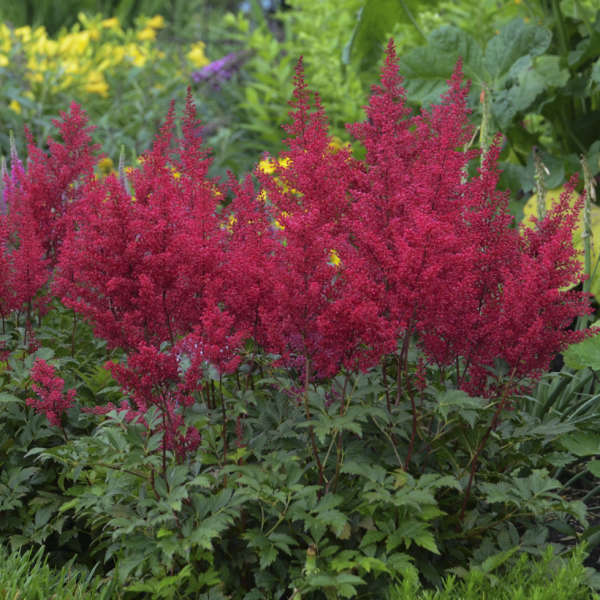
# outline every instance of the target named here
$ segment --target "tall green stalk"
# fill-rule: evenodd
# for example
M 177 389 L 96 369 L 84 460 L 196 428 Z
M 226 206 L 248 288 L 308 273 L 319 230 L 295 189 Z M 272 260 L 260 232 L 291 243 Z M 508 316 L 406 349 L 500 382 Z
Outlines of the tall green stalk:
M 591 202 L 596 200 L 595 186 L 595 182 L 591 175 L 586 157 L 582 153 L 580 160 L 584 176 L 584 198 L 582 238 L 584 249 L 584 273 L 587 277 L 583 282 L 583 291 L 590 294 L 592 278 L 595 272 L 592 271 L 592 237 L 591 214 Z M 587 326 L 589 319 L 589 315 L 582 315 L 578 320 L 577 329 L 583 329 Z

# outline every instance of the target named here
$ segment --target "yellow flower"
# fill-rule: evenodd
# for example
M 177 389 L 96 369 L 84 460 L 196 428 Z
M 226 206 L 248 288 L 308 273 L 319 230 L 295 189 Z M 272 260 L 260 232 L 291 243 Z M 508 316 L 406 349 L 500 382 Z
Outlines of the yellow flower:
M 0 51 L 7 53 L 11 50 L 11 31 L 6 24 L 0 22 Z
M 27 72 L 27 77 L 31 82 L 36 83 L 42 82 L 44 78 L 41 72 Z
M 341 260 L 336 250 L 334 249 L 330 249 L 329 258 L 329 262 L 332 266 L 337 267 L 341 264 Z
M 285 227 L 279 220 L 275 220 L 273 224 L 276 228 L 280 230 L 284 230 L 286 228 Z M 280 218 L 286 219 L 289 215 L 286 211 L 282 211 L 281 214 Z
M 31 39 L 31 28 L 28 26 L 25 26 L 17 28 L 14 31 L 15 34 L 22 42 L 26 43 L 30 41 Z
M 333 136 L 328 146 L 330 151 L 334 154 L 338 152 L 343 148 L 349 148 L 350 146 L 349 142 L 344 143 L 339 137 Z
M 147 57 L 140 49 L 137 45 L 133 44 L 128 44 L 125 48 L 125 54 L 130 61 L 135 65 L 133 66 L 141 67 L 145 65 Z
M 0 67 L 4 67 L 8 66 L 9 62 L 8 58 L 6 55 L 2 54 L 0 54 Z
M 275 170 L 275 165 L 274 161 L 270 158 L 268 158 L 260 161 L 258 166 L 261 171 L 266 174 L 272 174 Z
M 197 68 L 201 68 L 209 64 L 210 64 L 210 60 L 206 57 L 204 50 L 206 45 L 201 41 L 192 45 L 190 50 L 186 56 L 188 60 L 193 66 Z
M 10 102 L 9 107 L 10 109 L 17 114 L 21 114 L 22 108 L 21 110 L 21 106 L 17 100 L 14 99 Z
M 149 27 L 146 27 L 146 28 L 142 30 L 137 33 L 137 39 L 141 41 L 151 41 L 156 39 L 156 30 Z
M 113 18 L 106 19 L 100 22 L 101 27 L 108 29 L 117 29 L 120 27 L 120 23 L 118 18 L 116 17 L 111 17 Z
M 97 71 L 93 71 L 88 75 L 86 83 L 84 87 L 85 91 L 89 93 L 94 93 L 98 94 L 103 97 L 108 97 L 109 87 L 103 75 L 103 74 Z
M 148 20 L 146 24 L 147 27 L 155 29 L 160 29 L 165 27 L 165 23 L 164 19 L 162 15 L 155 15 L 155 16 Z
M 228 218 L 227 223 L 225 223 L 221 225 L 221 229 L 228 231 L 229 233 L 233 233 L 233 227 L 236 222 L 237 224 L 237 218 L 232 213 Z
M 73 32 L 65 36 L 59 41 L 59 48 L 60 52 L 80 57 L 85 51 L 88 48 L 91 37 L 91 33 L 89 31 Z
M 285 169 L 289 167 L 292 163 L 292 162 L 291 158 L 287 157 L 286 158 L 280 159 L 278 161 L 279 166 Z
M 100 171 L 103 175 L 107 175 L 111 173 L 113 169 L 114 163 L 110 157 L 104 157 L 98 161 L 98 167 Z

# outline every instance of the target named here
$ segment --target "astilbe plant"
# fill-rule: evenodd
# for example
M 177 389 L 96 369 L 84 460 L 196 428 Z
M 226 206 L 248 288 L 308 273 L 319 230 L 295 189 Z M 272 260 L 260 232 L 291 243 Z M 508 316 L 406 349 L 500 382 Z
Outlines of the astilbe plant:
M 28 160 L 26 168 L 16 153 L 15 144 L 11 142 L 10 170 L 2 172 L 2 209 L 1 213 L 3 265 L 1 284 L 2 309 L 3 317 L 10 311 L 25 309 L 29 325 L 33 309 L 43 310 L 50 299 L 43 289 L 51 275 L 51 270 L 56 263 L 61 244 L 69 225 L 69 213 L 72 204 L 78 197 L 84 183 L 92 177 L 97 147 L 91 143 L 90 133 L 94 128 L 87 125 L 87 118 L 79 106 L 73 103 L 69 112 L 61 114 L 61 119 L 53 122 L 64 142 L 48 138 L 49 153 L 36 146 L 28 130 Z
M 129 353 L 126 366 L 110 362 L 106 365 L 133 402 L 134 406 L 127 403 L 120 407 L 127 410 L 129 420 L 136 420 L 145 424 L 143 416 L 151 405 L 159 409 L 161 424 L 159 429 L 162 433 L 163 469 L 166 473 L 166 451 L 171 450 L 181 459 L 197 448 L 201 436 L 195 427 L 184 425 L 182 411 L 194 402 L 194 398 L 180 381 L 179 365 L 174 352 L 161 352 L 153 346 L 140 344 L 136 353 Z M 112 406 L 102 407 L 100 413 L 116 407 Z
M 173 148 L 174 107 L 172 107 L 152 149 L 141 158 L 141 166 L 130 173 L 132 195 L 115 175 L 89 182 L 74 210 L 77 225 L 66 241 L 58 267 L 54 289 L 65 304 L 90 319 L 98 335 L 108 340 L 110 345 L 131 349 L 143 342 L 158 346 L 165 341 L 172 345 L 201 321 L 208 297 L 205 291 L 214 277 L 219 263 L 220 239 L 225 233 L 220 229 L 215 209 L 220 193 L 216 183 L 206 176 L 209 163 L 202 150 L 193 104 L 189 98 L 178 155 Z
M 353 194 L 356 200 L 347 223 L 362 257 L 368 259 L 370 280 L 379 288 L 380 310 L 406 350 L 410 338 L 415 334 L 429 361 L 443 367 L 456 364 L 458 385 L 476 394 L 492 394 L 507 381 L 495 381 L 491 372 L 499 359 L 506 362 L 511 382 L 538 375 L 556 353 L 586 334 L 565 330 L 573 318 L 589 311 L 589 295 L 563 289 L 578 282 L 577 255 L 570 242 L 579 209 L 570 209 L 566 200 L 531 233 L 517 231 L 507 207 L 507 194 L 497 191 L 499 140 L 488 151 L 474 177 L 467 174 L 479 152 L 465 149 L 472 135 L 466 104 L 467 85 L 463 85 L 459 63 L 440 104 L 413 117 L 407 109 L 393 45 L 390 41 L 380 86 L 375 86 L 367 109 L 367 122 L 349 127 L 351 131 L 367 148 L 362 179 Z M 406 352 L 400 354 L 400 369 L 406 369 Z
M 208 176 L 210 160 L 203 148 L 194 106 L 189 94 L 182 126 L 183 138 L 175 140 L 173 131 L 175 115 L 173 104 L 151 149 L 141 157 L 141 165 L 131 170 L 126 181 L 113 175 L 87 182 L 72 212 L 77 224 L 66 238 L 55 277 L 53 289 L 66 305 L 81 314 L 91 322 L 97 335 L 107 340 L 111 348 L 120 347 L 129 352 L 128 367 L 111 367 L 133 402 L 129 410 L 142 413 L 152 404 L 161 410 L 166 446 L 179 452 L 192 446 L 178 432 L 181 425 L 178 409 L 185 405 L 184 396 L 164 391 L 181 375 L 176 368 L 168 378 L 156 372 L 156 361 L 167 360 L 174 369 L 177 352 L 189 358 L 191 365 L 185 377 L 188 388 L 199 387 L 204 363 L 211 363 L 223 372 L 232 372 L 240 362 L 236 352 L 245 334 L 219 305 L 223 279 L 225 229 L 216 209 L 223 196 L 217 181 Z M 154 376 L 152 389 L 131 384 L 145 369 Z M 158 352 L 166 344 L 167 352 Z
M 257 340 L 267 351 L 281 356 L 284 364 L 307 371 L 305 376 L 331 377 L 343 367 L 351 370 L 373 366 L 381 356 L 383 335 L 373 288 L 363 268 L 354 268 L 351 272 L 346 265 L 360 265 L 360 258 L 343 221 L 353 202 L 349 194 L 357 171 L 357 163 L 348 147 L 336 148 L 327 130 L 327 120 L 316 93 L 311 107 L 311 94 L 304 83 L 301 60 L 296 70 L 294 98 L 292 103 L 291 124 L 284 127 L 289 136 L 285 141 L 288 148 L 277 161 L 270 159 L 271 168 L 255 170 L 262 189 L 257 199 L 271 216 L 273 236 L 277 243 L 269 245 L 262 258 L 262 277 L 266 283 L 259 312 L 260 324 Z
M 210 160 L 203 146 L 194 106 L 188 94 L 181 139 L 174 138 L 174 105 L 153 145 L 129 175 L 90 179 L 89 139 L 82 114 L 73 107 L 61 127 L 66 146 L 51 144 L 51 159 L 74 164 L 62 170 L 33 150 L 32 174 L 44 167 L 57 175 L 47 185 L 61 190 L 61 203 L 52 195 L 56 219 L 20 247 L 43 260 L 53 261 L 61 248 L 52 290 L 69 306 L 91 321 L 97 335 L 130 352 L 132 373 L 142 373 L 144 360 L 152 373 L 151 349 L 168 347 L 166 357 L 186 356 L 191 360 L 184 384 L 188 392 L 201 385 L 204 366 L 211 363 L 222 374 L 234 372 L 241 360 L 240 349 L 246 337 L 304 377 L 304 390 L 312 380 L 376 366 L 383 356 L 395 353 L 398 397 L 407 391 L 415 407 L 406 379 L 408 345 L 415 337 L 428 362 L 455 369 L 457 385 L 479 395 L 507 394 L 523 378 L 538 375 L 555 353 L 586 334 L 565 331 L 570 319 L 587 311 L 587 296 L 565 289 L 577 281 L 577 258 L 570 241 L 577 213 L 565 200 L 529 233 L 514 229 L 504 193 L 497 191 L 499 140 L 484 154 L 466 148 L 472 136 L 460 63 L 440 104 L 413 116 L 407 106 L 393 46 L 390 42 L 380 86 L 374 86 L 365 122 L 348 127 L 366 149 L 365 161 L 355 160 L 349 147 L 333 145 L 319 97 L 308 90 L 299 61 L 285 152 L 276 160 L 266 157 L 254 173 L 260 186 L 257 193 L 249 177 L 239 184 L 231 175 L 227 188 L 208 176 Z M 28 211 L 41 210 L 19 167 L 5 181 L 9 207 L 21 205 L 23 240 L 27 240 Z M 138 412 L 153 404 L 153 390 L 141 391 L 125 384 Z M 508 380 L 492 373 L 500 360 L 508 366 Z M 167 419 L 172 403 L 158 404 Z

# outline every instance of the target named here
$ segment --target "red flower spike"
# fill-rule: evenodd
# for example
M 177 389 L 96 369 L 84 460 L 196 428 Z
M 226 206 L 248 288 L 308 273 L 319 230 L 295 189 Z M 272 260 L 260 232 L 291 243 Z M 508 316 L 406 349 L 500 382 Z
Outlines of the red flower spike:
M 29 406 L 33 406 L 36 412 L 45 414 L 50 424 L 57 427 L 62 427 L 61 419 L 63 415 L 73 403 L 75 399 L 76 391 L 72 390 L 64 391 L 64 380 L 56 376 L 54 367 L 43 360 L 37 358 L 31 371 L 31 377 L 33 381 L 32 389 L 38 395 L 38 399 L 28 398 L 25 403 Z

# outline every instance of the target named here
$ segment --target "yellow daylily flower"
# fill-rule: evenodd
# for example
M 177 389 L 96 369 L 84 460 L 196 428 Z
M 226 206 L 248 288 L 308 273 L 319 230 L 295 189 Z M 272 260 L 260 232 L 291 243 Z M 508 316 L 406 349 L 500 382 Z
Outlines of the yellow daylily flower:
M 150 28 L 156 29 L 160 29 L 165 27 L 165 23 L 164 18 L 162 15 L 156 15 L 150 19 L 146 22 L 146 26 Z
M 189 62 L 196 68 L 201 68 L 207 65 L 211 62 L 205 55 L 205 46 L 204 42 L 200 41 L 191 46 L 191 48 L 186 55 Z
M 103 20 L 100 24 L 102 28 L 109 29 L 116 29 L 120 28 L 120 23 L 118 18 L 117 17 L 113 17 L 108 19 Z
M 152 41 L 156 39 L 156 30 L 150 27 L 146 27 L 146 28 L 138 32 L 136 36 L 138 40 L 143 41 Z

